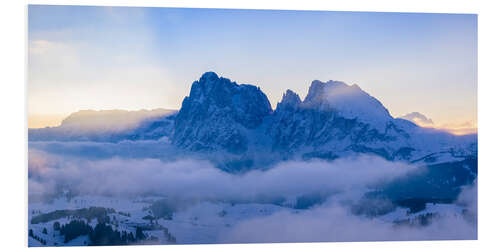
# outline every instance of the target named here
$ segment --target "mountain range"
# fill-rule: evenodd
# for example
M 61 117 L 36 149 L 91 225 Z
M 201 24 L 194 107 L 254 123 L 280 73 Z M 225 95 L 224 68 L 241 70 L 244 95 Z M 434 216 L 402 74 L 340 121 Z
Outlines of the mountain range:
M 80 111 L 72 114 L 62 122 L 60 126 L 28 130 L 28 141 L 86 141 L 117 142 L 125 140 L 155 140 L 165 138 L 178 148 L 190 152 L 205 154 L 220 152 L 252 161 L 264 155 L 274 158 L 307 160 L 317 158 L 331 160 L 340 157 L 359 154 L 374 154 L 389 160 L 432 163 L 456 161 L 477 157 L 477 134 L 459 136 L 433 129 L 420 127 L 409 121 L 393 117 L 380 101 L 361 89 L 357 84 L 349 85 L 340 81 L 312 81 L 304 101 L 293 90 L 286 90 L 274 111 L 267 97 L 257 85 L 239 84 L 212 72 L 207 72 L 192 84 L 189 96 L 185 97 L 179 111 L 160 109 L 149 111 Z

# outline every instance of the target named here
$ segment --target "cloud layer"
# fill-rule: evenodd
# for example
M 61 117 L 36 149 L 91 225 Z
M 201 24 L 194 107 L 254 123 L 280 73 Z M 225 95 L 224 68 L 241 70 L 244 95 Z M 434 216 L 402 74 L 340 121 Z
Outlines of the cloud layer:
M 295 213 L 284 211 L 267 216 L 244 221 L 232 228 L 221 234 L 220 242 L 229 242 L 253 243 L 262 242 L 314 242 L 337 241 L 376 241 L 399 240 L 452 240 L 477 239 L 477 227 L 462 217 L 451 215 L 442 216 L 432 221 L 430 225 L 424 227 L 396 226 L 389 222 L 383 221 L 377 218 L 369 218 L 353 215 L 346 207 L 341 206 L 337 201 L 333 200 L 327 203 L 303 212 Z
M 67 150 L 72 150 L 72 156 L 61 156 L 34 149 L 29 151 L 29 189 L 31 194 L 48 194 L 60 191 L 61 188 L 68 188 L 77 193 L 88 194 L 135 196 L 148 194 L 190 197 L 196 199 L 214 199 L 218 200 L 231 199 L 256 200 L 260 198 L 294 198 L 302 195 L 315 194 L 321 194 L 325 195 L 355 190 L 363 190 L 415 171 L 415 167 L 400 163 L 389 162 L 380 158 L 365 156 L 349 159 L 340 159 L 332 162 L 316 161 L 305 162 L 297 161 L 280 162 L 268 171 L 255 170 L 239 175 L 230 174 L 220 170 L 211 163 L 207 161 L 193 159 L 183 159 L 168 161 L 150 158 L 137 158 L 127 159 L 115 156 L 101 159 L 91 159 L 79 157 L 77 152 L 81 152 L 85 156 L 85 150 L 76 152 L 74 143 L 69 143 Z M 62 142 L 58 147 L 64 147 Z
M 326 199 L 306 209 L 295 210 L 285 209 L 270 215 L 243 220 L 221 231 L 215 242 L 233 243 L 254 242 L 301 242 L 346 241 L 477 239 L 477 185 L 464 187 L 457 201 L 457 205 L 467 208 L 463 215 L 445 214 L 436 218 L 427 226 L 395 226 L 391 220 L 384 220 L 353 211 L 353 204 L 362 204 L 365 198 L 363 194 L 381 184 L 419 172 L 418 167 L 398 162 L 390 162 L 380 158 L 369 156 L 339 159 L 331 162 L 319 161 L 287 161 L 278 163 L 268 170 L 255 170 L 242 174 L 230 174 L 215 167 L 211 162 L 186 156 L 160 159 L 151 157 L 160 152 L 149 152 L 150 148 L 162 149 L 166 155 L 175 155 L 170 147 L 158 147 L 162 142 L 142 142 L 106 143 L 32 143 L 29 152 L 29 196 L 52 197 L 65 190 L 75 194 L 90 195 L 101 195 L 126 198 L 148 195 L 155 195 L 199 201 L 248 202 L 273 202 L 278 200 L 283 204 L 293 206 L 299 197 L 315 194 L 319 194 Z M 98 157 L 88 157 L 89 153 L 94 153 L 100 151 L 105 152 Z M 379 201 L 369 204 L 370 210 Z M 130 154 L 134 156 L 122 157 Z

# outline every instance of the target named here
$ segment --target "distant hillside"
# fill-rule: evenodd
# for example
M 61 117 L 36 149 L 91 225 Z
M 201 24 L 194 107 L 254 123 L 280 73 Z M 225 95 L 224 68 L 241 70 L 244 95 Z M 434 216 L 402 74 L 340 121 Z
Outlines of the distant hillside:
M 161 109 L 155 109 L 151 110 L 140 110 L 136 111 L 116 110 L 102 110 L 98 111 L 92 110 L 82 110 L 71 114 L 63 120 L 60 126 L 36 129 L 29 129 L 27 138 L 31 141 L 69 141 L 73 140 L 78 141 L 117 141 L 127 139 L 138 139 L 137 133 L 141 133 L 145 135 L 151 131 L 151 126 L 162 127 L 167 127 L 171 124 L 173 124 L 171 115 L 175 117 L 177 110 Z M 161 136 L 170 133 L 162 131 Z M 168 131 L 172 130 L 169 127 Z

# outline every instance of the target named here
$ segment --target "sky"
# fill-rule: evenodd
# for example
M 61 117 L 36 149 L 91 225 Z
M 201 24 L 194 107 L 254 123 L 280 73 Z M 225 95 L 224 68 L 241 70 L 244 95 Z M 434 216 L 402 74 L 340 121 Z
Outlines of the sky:
M 70 113 L 85 109 L 121 109 L 132 110 L 162 108 L 179 109 L 183 98 L 188 95 L 191 84 L 205 72 L 211 71 L 237 82 L 257 85 L 268 96 L 273 108 L 287 89 L 295 90 L 303 100 L 312 80 L 338 80 L 357 85 L 382 102 L 395 118 L 413 112 L 418 112 L 433 120 L 432 126 L 451 129 L 475 129 L 477 125 L 477 16 L 469 14 L 447 14 L 255 10 L 159 8 L 28 5 L 28 127 L 54 126 Z

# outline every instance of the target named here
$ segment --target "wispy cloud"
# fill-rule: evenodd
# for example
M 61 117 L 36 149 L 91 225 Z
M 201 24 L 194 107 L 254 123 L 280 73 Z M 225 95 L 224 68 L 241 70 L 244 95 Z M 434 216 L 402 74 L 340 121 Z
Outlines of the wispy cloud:
M 30 143 L 28 168 L 29 177 L 28 192 L 30 196 L 47 197 L 59 194 L 64 190 L 83 195 L 100 195 L 116 197 L 131 197 L 155 195 L 201 201 L 268 202 L 275 200 L 284 200 L 285 204 L 293 205 L 299 197 L 312 194 L 322 194 L 327 200 L 310 208 L 292 212 L 286 209 L 271 215 L 244 220 L 222 230 L 216 242 L 293 242 L 338 241 L 418 240 L 473 239 L 477 237 L 476 215 L 477 191 L 476 186 L 464 187 L 457 204 L 468 209 L 470 216 L 457 216 L 446 214 L 433 219 L 431 225 L 423 227 L 394 226 L 391 222 L 354 213 L 350 204 L 357 204 L 364 199 L 363 194 L 379 185 L 410 175 L 419 173 L 419 168 L 400 162 L 390 162 L 377 157 L 367 156 L 339 159 L 331 162 L 319 161 L 287 161 L 278 163 L 266 171 L 256 170 L 236 175 L 219 170 L 211 162 L 186 155 L 175 153 L 168 143 L 148 141 L 113 143 L 84 142 Z M 165 155 L 164 160 L 151 157 Z
M 398 240 L 452 240 L 477 239 L 477 228 L 473 222 L 468 221 L 463 217 L 449 214 L 434 218 L 428 226 L 423 227 L 395 226 L 390 222 L 383 221 L 377 218 L 368 218 L 352 214 L 349 209 L 333 199 L 323 205 L 297 213 L 283 211 L 267 216 L 246 220 L 230 228 L 220 235 L 219 241 L 224 242 L 256 243 L 271 242 L 314 242 L 337 241 L 375 241 Z
M 59 143 L 56 151 L 63 155 L 55 155 L 31 148 L 29 152 L 29 167 L 30 179 L 34 184 L 29 191 L 39 194 L 47 190 L 36 190 L 37 187 L 57 183 L 58 188 L 72 189 L 75 193 L 103 195 L 116 195 L 133 196 L 149 194 L 190 197 L 197 199 L 210 199 L 221 200 L 230 199 L 255 201 L 262 197 L 292 199 L 302 195 L 315 194 L 329 194 L 356 190 L 361 191 L 417 170 L 413 166 L 402 163 L 387 161 L 377 157 L 363 156 L 357 158 L 341 159 L 332 162 L 316 161 L 307 162 L 297 161 L 282 162 L 265 171 L 256 170 L 240 175 L 229 174 L 218 169 L 210 162 L 188 157 L 180 159 L 163 160 L 148 158 L 131 158 L 125 159 L 118 156 L 112 157 L 108 150 L 108 158 L 87 158 L 87 152 L 91 151 L 98 155 L 107 153 L 103 148 L 100 153 L 88 146 L 91 144 Z M 134 143 L 133 148 L 147 156 L 153 154 L 147 150 L 141 150 L 141 145 Z M 169 155 L 168 148 L 162 147 L 162 153 Z M 122 148 L 123 152 L 128 152 L 127 148 Z M 105 148 L 107 144 L 100 146 Z
M 450 133 L 457 135 L 461 135 L 472 134 L 477 133 L 477 124 L 472 121 L 461 122 L 447 123 L 434 123 L 432 119 L 419 112 L 412 112 L 405 115 L 398 117 L 404 119 L 411 121 L 420 126 L 425 127 L 434 128 L 439 130 L 443 130 Z
M 400 118 L 408 120 L 418 124 L 431 125 L 435 123 L 431 120 L 433 119 L 428 118 L 424 115 L 418 112 L 414 112 L 401 116 Z

